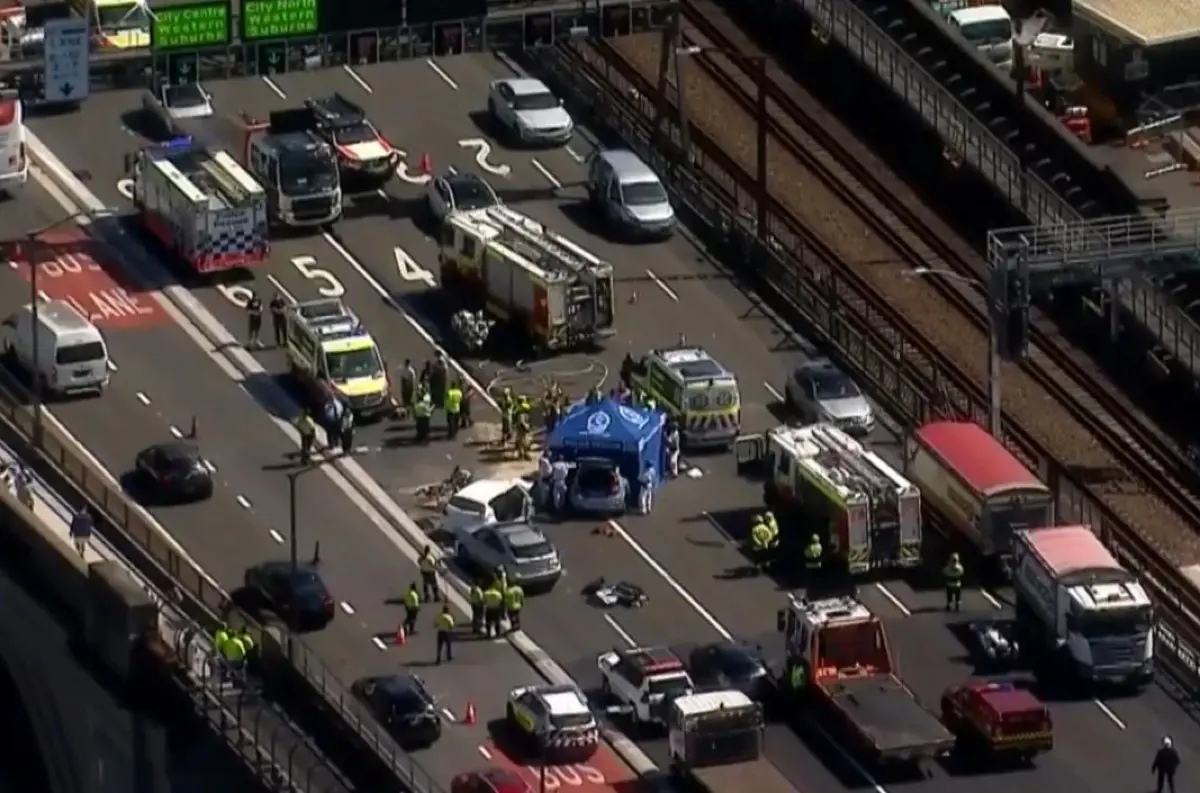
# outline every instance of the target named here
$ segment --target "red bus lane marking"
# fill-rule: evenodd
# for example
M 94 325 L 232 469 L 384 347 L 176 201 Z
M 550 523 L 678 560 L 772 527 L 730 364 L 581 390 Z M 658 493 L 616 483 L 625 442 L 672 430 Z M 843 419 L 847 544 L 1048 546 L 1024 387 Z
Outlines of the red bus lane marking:
M 142 329 L 162 325 L 169 321 L 169 317 L 155 301 L 145 296 L 131 293 L 116 282 L 101 266 L 99 246 L 80 230 L 52 230 L 38 235 L 37 243 L 21 242 L 11 254 L 10 262 L 27 282 L 31 281 L 30 258 L 37 262 L 37 285 L 39 294 L 46 299 L 66 301 L 98 326 L 115 329 Z
M 526 764 L 521 758 L 512 756 L 494 742 L 489 742 L 486 747 L 488 755 L 494 764 L 512 770 L 528 783 L 530 790 L 539 793 L 543 789 L 548 793 L 610 793 L 628 789 L 629 784 L 636 781 L 636 777 L 630 769 L 616 757 L 607 744 L 601 743 L 595 754 L 585 763 L 546 766 L 544 788 L 541 783 L 541 767 L 536 764 Z

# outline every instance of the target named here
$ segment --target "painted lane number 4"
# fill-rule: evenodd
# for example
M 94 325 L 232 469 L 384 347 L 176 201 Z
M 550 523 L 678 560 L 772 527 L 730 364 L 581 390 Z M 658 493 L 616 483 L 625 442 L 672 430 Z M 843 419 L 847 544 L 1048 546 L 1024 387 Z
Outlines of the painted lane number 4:
M 394 249 L 394 256 L 398 272 L 402 280 L 409 282 L 420 282 L 431 288 L 436 286 L 436 280 L 433 274 L 422 266 L 401 247 L 397 246 Z
M 315 258 L 310 256 L 292 257 L 290 262 L 305 279 L 315 281 L 319 295 L 326 298 L 339 298 L 344 296 L 346 291 L 339 279 L 329 270 L 319 267 Z M 242 285 L 221 285 L 217 288 L 227 300 L 236 306 L 243 309 L 247 306 L 252 294 L 252 290 Z

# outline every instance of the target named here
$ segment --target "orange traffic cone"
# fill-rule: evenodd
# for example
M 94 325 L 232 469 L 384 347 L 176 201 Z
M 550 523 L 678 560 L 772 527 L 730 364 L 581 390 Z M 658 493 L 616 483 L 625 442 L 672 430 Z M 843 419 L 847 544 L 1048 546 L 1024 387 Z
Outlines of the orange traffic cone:
M 475 707 L 472 702 L 468 701 L 466 708 L 464 720 L 464 725 L 472 726 L 477 723 L 477 716 Z
M 427 175 L 431 175 L 432 171 L 432 164 L 430 154 L 427 152 L 422 154 L 419 163 L 418 169 L 421 174 Z
M 400 625 L 395 632 L 393 639 L 393 645 L 399 647 L 405 646 L 407 641 L 406 632 L 403 625 Z

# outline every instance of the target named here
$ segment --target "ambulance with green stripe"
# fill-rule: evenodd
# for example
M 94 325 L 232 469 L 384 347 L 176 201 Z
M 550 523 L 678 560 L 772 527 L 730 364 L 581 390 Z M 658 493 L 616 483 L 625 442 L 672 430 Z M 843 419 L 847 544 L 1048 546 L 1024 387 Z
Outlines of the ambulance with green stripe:
M 658 407 L 664 410 L 678 422 L 682 446 L 689 449 L 731 447 L 739 434 L 741 425 L 740 392 L 736 376 L 699 346 L 650 350 L 635 367 L 633 377 L 635 388 L 654 398 Z
M 736 453 L 739 470 L 752 466 L 765 477 L 764 501 L 779 522 L 781 534 L 791 534 L 796 539 L 784 543 L 786 547 L 803 548 L 810 533 L 818 533 L 827 557 L 843 561 L 851 574 L 859 574 L 878 569 L 918 567 L 921 563 L 922 531 L 921 490 L 871 449 L 832 424 L 823 423 L 799 427 L 781 426 L 762 434 L 743 436 L 736 441 Z

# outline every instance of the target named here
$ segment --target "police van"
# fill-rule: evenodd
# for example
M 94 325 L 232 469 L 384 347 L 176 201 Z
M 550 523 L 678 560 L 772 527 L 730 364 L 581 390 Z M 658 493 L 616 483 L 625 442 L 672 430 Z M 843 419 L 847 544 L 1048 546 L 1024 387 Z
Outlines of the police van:
M 51 396 L 85 393 L 102 393 L 109 383 L 109 355 L 106 343 L 98 328 L 66 301 L 52 300 L 39 304 L 36 316 L 32 305 L 23 306 L 2 322 L 2 341 L 5 357 L 38 380 L 43 394 Z
M 648 394 L 678 423 L 682 445 L 689 448 L 731 447 L 740 432 L 741 421 L 739 385 L 736 376 L 701 347 L 677 347 L 651 350 L 635 365 L 633 376 L 635 387 Z
M 286 315 L 288 337 L 286 350 L 290 373 L 305 390 L 310 403 L 319 410 L 328 411 L 333 398 L 339 398 L 360 419 L 375 419 L 390 414 L 394 407 L 386 365 L 375 341 L 352 312 L 337 298 L 298 302 L 289 308 Z

